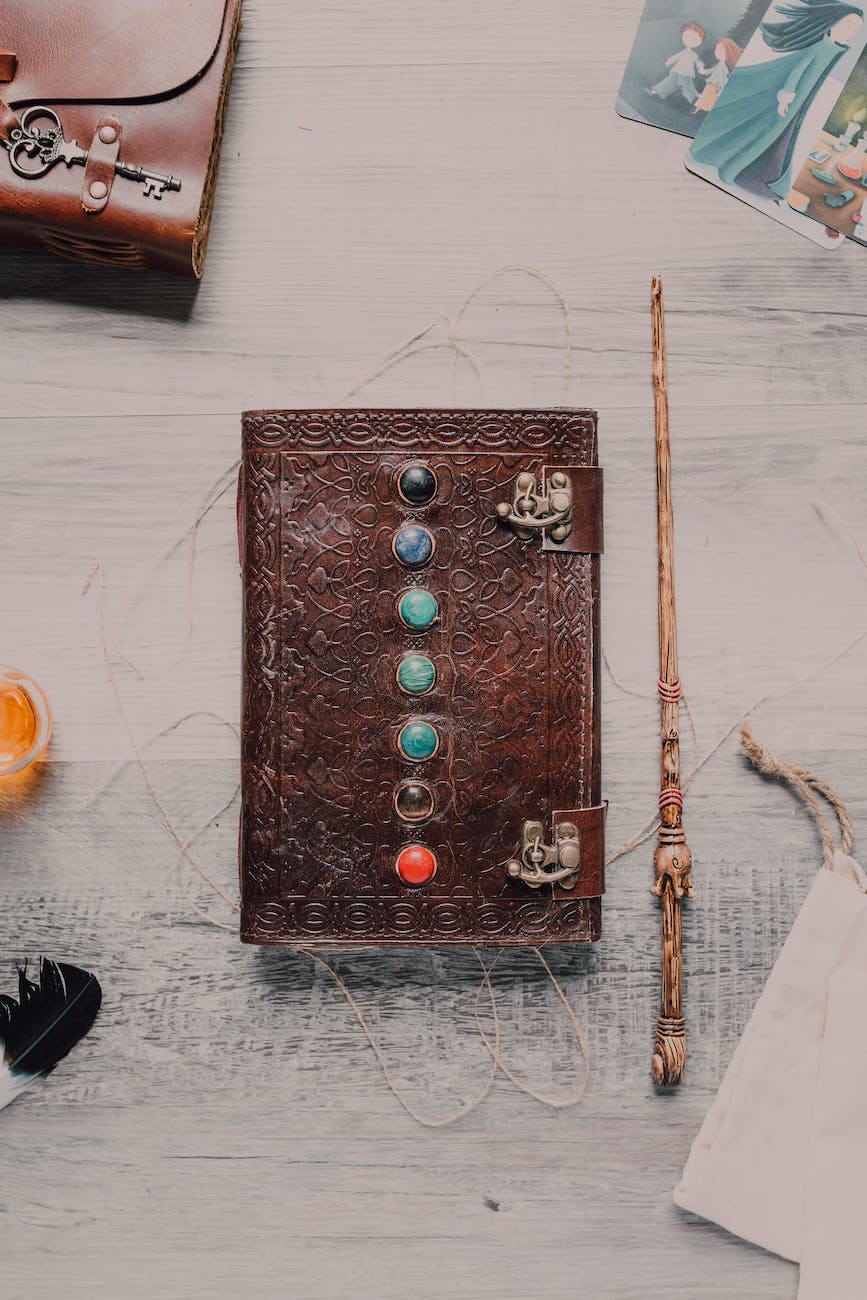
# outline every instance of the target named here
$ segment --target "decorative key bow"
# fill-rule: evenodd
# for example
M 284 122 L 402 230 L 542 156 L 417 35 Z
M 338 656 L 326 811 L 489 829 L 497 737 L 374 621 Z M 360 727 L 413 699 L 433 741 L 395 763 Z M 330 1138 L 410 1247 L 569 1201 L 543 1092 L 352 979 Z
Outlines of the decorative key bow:
M 10 131 L 8 141 L 2 141 L 9 153 L 10 166 L 17 175 L 26 180 L 39 179 L 61 161 L 69 167 L 87 164 L 88 152 L 74 140 L 69 141 L 64 138 L 61 120 L 55 111 L 45 106 L 31 106 L 20 115 L 20 125 Z M 144 195 L 161 201 L 164 191 L 181 191 L 181 181 L 174 177 L 162 175 L 122 161 L 114 163 L 114 170 L 117 175 L 141 184 L 144 188 Z

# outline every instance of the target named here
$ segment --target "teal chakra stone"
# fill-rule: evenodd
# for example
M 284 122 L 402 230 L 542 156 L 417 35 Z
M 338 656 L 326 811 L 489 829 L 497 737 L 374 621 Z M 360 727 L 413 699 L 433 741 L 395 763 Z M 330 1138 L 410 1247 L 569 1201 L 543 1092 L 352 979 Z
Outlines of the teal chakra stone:
M 405 592 L 400 598 L 398 604 L 398 615 L 402 622 L 409 628 L 413 630 L 425 630 L 435 622 L 438 616 L 438 604 L 436 599 L 430 591 L 422 588 L 417 588 Z
M 416 567 L 426 564 L 433 555 L 435 544 L 433 536 L 427 528 L 414 524 L 403 524 L 395 535 L 392 544 L 393 553 L 402 564 L 411 567 Z
M 432 687 L 436 679 L 436 670 L 432 661 L 424 655 L 411 655 L 402 659 L 397 668 L 396 677 L 400 689 L 407 694 L 419 695 L 427 693 Z
M 405 758 L 416 761 L 424 761 L 434 756 L 439 748 L 439 736 L 435 728 L 426 722 L 418 721 L 406 724 L 401 730 L 398 737 L 398 748 Z

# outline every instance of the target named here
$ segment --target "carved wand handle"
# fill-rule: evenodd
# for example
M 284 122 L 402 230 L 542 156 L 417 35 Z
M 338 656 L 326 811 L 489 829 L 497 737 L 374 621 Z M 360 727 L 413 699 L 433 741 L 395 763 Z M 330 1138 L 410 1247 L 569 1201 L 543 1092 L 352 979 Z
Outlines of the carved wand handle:
M 664 311 L 661 278 L 655 275 L 651 287 L 658 508 L 658 562 L 659 681 L 661 740 L 660 827 L 654 861 L 655 881 L 651 893 L 661 898 L 662 936 L 661 1010 L 657 1023 L 652 1071 L 655 1082 L 668 1087 L 680 1083 L 685 1063 L 685 1021 L 682 1008 L 682 899 L 693 896 L 691 880 L 691 857 L 682 824 L 683 793 L 681 789 L 679 743 L 679 704 L 681 689 L 678 667 L 676 614 L 673 563 L 673 522 Z

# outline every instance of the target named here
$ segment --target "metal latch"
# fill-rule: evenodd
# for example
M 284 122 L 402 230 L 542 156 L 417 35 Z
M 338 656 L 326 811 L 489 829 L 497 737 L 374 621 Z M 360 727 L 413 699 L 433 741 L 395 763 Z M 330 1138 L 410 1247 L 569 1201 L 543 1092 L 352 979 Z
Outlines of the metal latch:
M 547 492 L 537 487 L 535 476 L 529 472 L 522 472 L 517 476 L 512 502 L 498 502 L 496 509 L 498 517 L 513 528 L 518 537 L 527 539 L 540 532 L 548 531 L 552 541 L 563 542 L 569 535 L 572 528 L 573 506 L 573 489 L 569 476 L 561 469 L 551 473 Z
M 525 821 L 522 828 L 522 842 L 519 858 L 510 859 L 506 864 L 507 875 L 513 879 L 520 880 L 534 890 L 546 885 L 557 885 L 566 890 L 574 888 L 578 881 L 581 861 L 581 846 L 578 828 L 572 822 L 564 821 L 556 826 L 552 845 L 544 841 L 544 827 L 540 821 Z

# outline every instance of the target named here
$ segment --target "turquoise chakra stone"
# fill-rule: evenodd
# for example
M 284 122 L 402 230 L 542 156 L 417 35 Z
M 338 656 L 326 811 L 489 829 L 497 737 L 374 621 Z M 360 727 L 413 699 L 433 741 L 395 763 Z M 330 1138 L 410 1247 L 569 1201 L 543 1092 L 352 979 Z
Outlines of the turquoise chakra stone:
M 393 553 L 402 564 L 412 567 L 416 567 L 426 564 L 433 554 L 435 545 L 433 536 L 426 527 L 414 524 L 404 524 L 395 534 L 392 544 Z
M 425 630 L 435 622 L 438 616 L 438 604 L 436 599 L 430 591 L 422 588 L 417 588 L 405 592 L 401 597 L 398 603 L 398 613 L 401 620 L 407 627 L 413 630 Z
M 411 655 L 402 659 L 398 665 L 396 675 L 398 684 L 401 690 L 408 694 L 419 695 L 427 693 L 432 687 L 436 679 L 436 668 L 430 659 L 422 655 Z
M 413 761 L 424 761 L 434 756 L 439 746 L 439 736 L 435 728 L 426 722 L 418 721 L 406 724 L 401 730 L 398 737 L 398 747 L 403 756 Z

